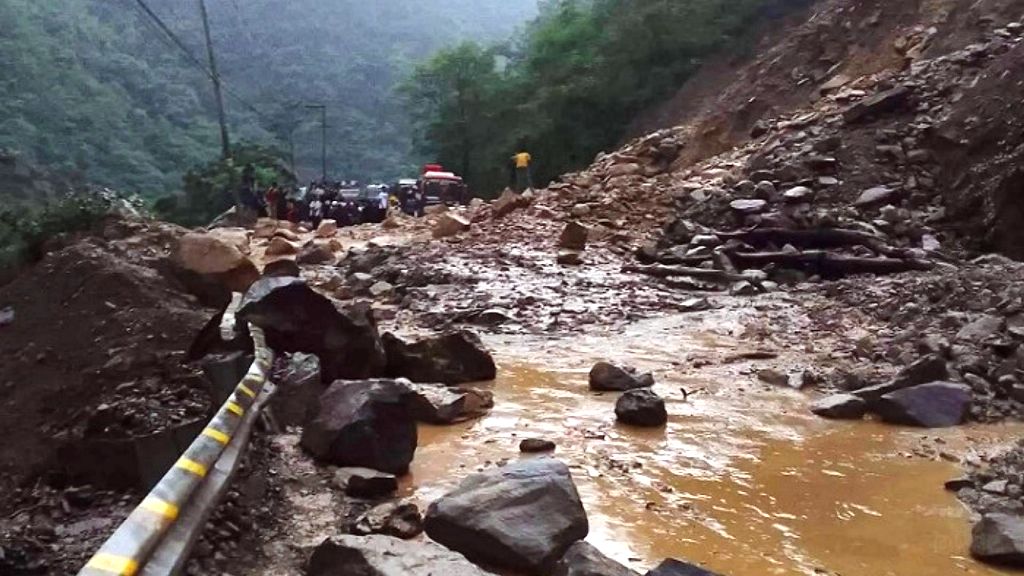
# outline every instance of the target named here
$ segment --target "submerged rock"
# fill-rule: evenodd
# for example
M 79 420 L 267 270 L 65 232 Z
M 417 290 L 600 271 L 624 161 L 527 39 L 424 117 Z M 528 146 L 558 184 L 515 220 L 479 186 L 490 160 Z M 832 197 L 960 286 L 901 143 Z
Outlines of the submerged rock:
M 609 558 L 600 552 L 597 548 L 586 542 L 581 541 L 573 544 L 551 572 L 552 576 L 639 576 L 637 573 Z
M 562 462 L 550 458 L 520 461 L 468 477 L 452 492 L 432 503 L 426 512 L 425 529 L 430 538 L 464 554 L 474 561 L 539 575 L 546 573 L 573 543 L 586 537 L 589 530 L 587 518 L 568 467 Z
M 645 388 L 627 391 L 618 400 L 615 407 L 615 413 L 618 421 L 630 425 L 646 427 L 657 427 L 664 426 L 667 422 L 667 412 L 664 400 L 653 391 Z
M 653 569 L 647 572 L 645 576 L 721 576 L 720 574 L 704 569 L 698 566 L 674 559 L 669 558 L 665 560 Z
M 822 417 L 832 419 L 861 419 L 866 414 L 868 406 L 867 402 L 863 399 L 857 396 L 849 394 L 837 394 L 818 400 L 811 405 L 811 412 Z
M 529 438 L 521 441 L 519 447 L 520 451 L 524 453 L 533 453 L 550 452 L 556 450 L 556 444 L 552 441 L 544 439 L 534 438 Z
M 326 539 L 314 550 L 306 571 L 307 576 L 486 576 L 485 572 L 472 564 L 461 555 L 431 542 L 411 542 L 383 535 L 356 536 L 342 535 Z

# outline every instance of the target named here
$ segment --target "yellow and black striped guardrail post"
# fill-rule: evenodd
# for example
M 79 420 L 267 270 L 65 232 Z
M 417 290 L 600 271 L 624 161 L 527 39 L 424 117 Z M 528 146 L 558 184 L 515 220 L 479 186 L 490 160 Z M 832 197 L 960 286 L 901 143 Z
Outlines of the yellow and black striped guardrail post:
M 235 433 L 247 411 L 252 407 L 267 381 L 273 358 L 272 352 L 267 348 L 262 330 L 254 326 L 249 327 L 255 346 L 255 359 L 248 372 L 213 418 L 171 468 L 100 549 L 79 572 L 79 576 L 134 576 L 138 573 L 208 473 L 218 460 Z

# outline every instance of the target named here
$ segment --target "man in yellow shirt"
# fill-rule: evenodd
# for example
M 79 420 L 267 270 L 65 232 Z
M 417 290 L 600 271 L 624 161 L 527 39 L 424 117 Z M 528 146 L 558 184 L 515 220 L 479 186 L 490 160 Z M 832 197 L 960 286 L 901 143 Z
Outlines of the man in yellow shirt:
M 532 156 L 527 151 L 522 151 L 511 157 L 515 167 L 516 181 L 516 188 L 518 192 L 522 192 L 529 188 L 532 188 L 532 177 L 530 168 L 532 160 Z

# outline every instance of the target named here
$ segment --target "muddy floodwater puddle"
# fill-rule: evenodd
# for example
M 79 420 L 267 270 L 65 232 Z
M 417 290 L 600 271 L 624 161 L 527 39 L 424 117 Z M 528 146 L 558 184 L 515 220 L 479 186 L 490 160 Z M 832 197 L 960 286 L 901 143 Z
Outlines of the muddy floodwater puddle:
M 633 332 L 556 340 L 509 340 L 489 342 L 498 353 L 499 377 L 493 386 L 496 408 L 487 418 L 453 427 L 423 427 L 407 491 L 424 507 L 470 473 L 521 457 L 517 446 L 523 438 L 540 437 L 557 442 L 556 456 L 570 465 L 592 524 L 588 540 L 610 556 L 640 571 L 667 557 L 678 557 L 730 576 L 801 575 L 927 576 L 1015 574 L 976 563 L 969 557 L 970 515 L 942 483 L 962 473 L 958 466 L 943 459 L 912 456 L 925 445 L 935 454 L 963 454 L 969 444 L 988 445 L 1020 436 L 1024 427 L 967 427 L 938 431 L 897 428 L 870 422 L 846 423 L 821 420 L 806 412 L 807 396 L 801 392 L 766 389 L 753 383 L 740 366 L 717 364 L 699 369 L 672 370 L 682 350 L 727 351 L 740 345 L 720 332 L 663 322 L 638 326 Z M 616 394 L 594 394 L 587 389 L 587 371 L 595 360 L 629 360 L 640 368 L 656 371 L 658 393 L 666 398 L 671 421 L 665 430 L 644 430 L 616 425 L 613 410 Z

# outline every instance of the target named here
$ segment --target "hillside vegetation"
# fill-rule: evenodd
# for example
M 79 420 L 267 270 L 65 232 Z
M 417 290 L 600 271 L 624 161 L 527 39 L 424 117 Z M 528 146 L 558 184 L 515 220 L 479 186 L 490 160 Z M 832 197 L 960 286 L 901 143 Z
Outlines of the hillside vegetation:
M 595 154 L 617 144 L 629 123 L 646 108 L 669 96 L 700 67 L 706 57 L 726 50 L 741 51 L 752 41 L 759 26 L 806 4 L 811 0 L 690 0 L 671 2 L 660 0 L 555 0 L 543 3 L 540 16 L 510 43 L 487 45 L 469 42 L 442 51 L 420 66 L 403 88 L 416 125 L 416 149 L 464 172 L 476 192 L 495 192 L 507 183 L 506 159 L 521 146 L 528 148 L 536 160 L 535 177 L 541 184 L 568 170 L 590 164 Z
M 377 0 L 373 2 L 313 0 L 207 0 L 222 74 L 233 96 L 226 97 L 233 140 L 277 145 L 287 156 L 289 135 L 294 135 L 297 166 L 305 178 L 320 174 L 319 115 L 302 105 L 321 102 L 328 106 L 328 154 L 333 178 L 381 178 L 397 176 L 417 159 L 409 157 L 407 121 L 391 92 L 394 83 L 417 59 L 459 38 L 502 39 L 536 12 L 534 0 L 502 2 L 495 0 Z M 182 174 L 191 167 L 206 163 L 220 152 L 210 84 L 204 71 L 184 56 L 140 11 L 134 0 L 67 0 L 60 2 L 6 0 L 0 4 L 0 69 L 0 147 L 16 150 L 28 160 L 59 171 L 77 173 L 92 182 L 154 197 L 179 188 Z M 202 63 L 206 61 L 196 2 L 153 0 L 148 3 Z

